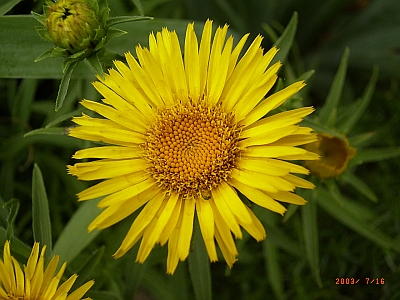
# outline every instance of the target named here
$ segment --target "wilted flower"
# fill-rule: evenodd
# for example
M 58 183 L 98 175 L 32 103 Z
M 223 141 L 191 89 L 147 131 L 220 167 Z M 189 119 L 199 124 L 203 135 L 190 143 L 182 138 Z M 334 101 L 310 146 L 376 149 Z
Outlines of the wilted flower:
M 304 164 L 312 173 L 321 178 L 329 178 L 336 177 L 342 173 L 346 168 L 349 160 L 355 156 L 356 150 L 350 146 L 346 137 L 339 138 L 325 133 L 317 133 L 318 140 L 312 143 L 305 145 L 304 148 L 309 151 L 319 154 L 321 156 L 320 160 L 312 161 L 304 161 Z

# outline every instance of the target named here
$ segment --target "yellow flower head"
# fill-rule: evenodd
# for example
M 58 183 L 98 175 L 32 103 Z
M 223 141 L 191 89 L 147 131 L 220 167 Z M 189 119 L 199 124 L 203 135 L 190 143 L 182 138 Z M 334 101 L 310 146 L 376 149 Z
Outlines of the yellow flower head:
M 56 275 L 54 275 L 58 266 L 59 256 L 54 256 L 46 268 L 44 268 L 44 255 L 46 247 L 44 245 L 39 258 L 39 243 L 35 243 L 27 263 L 22 270 L 19 264 L 15 258 L 11 256 L 10 249 L 10 243 L 6 241 L 3 254 L 3 260 L 0 260 L 0 300 L 80 300 L 91 287 L 95 281 L 89 281 L 68 295 L 70 289 L 78 276 L 74 275 L 58 287 L 59 282 L 62 277 L 67 264 L 65 262 Z M 84 300 L 89 300 L 89 297 Z
M 105 180 L 77 194 L 81 201 L 105 196 L 99 203 L 99 207 L 106 209 L 89 225 L 89 230 L 106 228 L 122 220 L 143 206 L 115 255 L 119 258 L 141 239 L 136 261 L 143 262 L 157 243 L 163 245 L 168 242 L 167 273 L 173 273 L 179 261 L 185 260 L 189 254 L 195 211 L 210 260 L 217 261 L 216 240 L 228 265 L 232 266 L 238 254 L 232 234 L 237 238 L 242 238 L 241 226 L 259 242 L 267 236 L 263 226 L 250 209 L 239 199 L 238 190 L 256 204 L 281 214 L 287 209 L 275 200 L 303 205 L 304 199 L 292 193 L 296 187 L 313 188 L 313 184 L 290 173 L 309 174 L 305 168 L 285 161 L 317 159 L 318 155 L 296 147 L 317 140 L 311 129 L 296 125 L 314 108 L 301 108 L 260 119 L 303 88 L 305 82 L 297 82 L 263 100 L 277 79 L 280 62 L 269 66 L 278 49 L 273 48 L 264 54 L 261 45 L 262 37 L 258 36 L 239 60 L 240 54 L 248 36 L 244 36 L 234 48 L 232 35 L 226 39 L 228 25 L 217 29 L 212 41 L 212 22 L 207 20 L 199 43 L 192 23 L 187 26 L 183 60 L 177 33 L 166 29 L 149 36 L 149 49 L 140 46 L 136 48 L 137 60 L 130 53 L 126 54 L 127 65 L 119 61 L 114 62 L 117 70 L 111 69 L 104 79 L 94 83 L 94 87 L 104 96 L 103 104 L 87 100 L 81 101 L 85 107 L 105 117 L 95 118 L 84 115 L 73 120 L 79 126 L 70 129 L 69 134 L 74 137 L 104 143 L 104 146 L 76 151 L 75 159 L 99 159 L 69 166 L 69 172 L 82 180 Z
M 304 164 L 314 174 L 319 177 L 324 179 L 336 177 L 342 173 L 345 170 L 350 159 L 354 157 L 356 153 L 355 149 L 349 145 L 348 141 L 345 137 L 342 139 L 335 137 L 325 133 L 317 133 L 318 140 L 305 146 L 307 150 L 321 155 L 321 159 L 317 161 L 305 161 Z

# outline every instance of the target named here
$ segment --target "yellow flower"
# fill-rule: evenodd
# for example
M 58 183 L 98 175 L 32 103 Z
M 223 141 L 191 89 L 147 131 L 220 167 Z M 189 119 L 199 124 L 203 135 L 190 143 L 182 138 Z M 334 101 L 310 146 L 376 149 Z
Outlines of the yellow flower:
M 317 161 L 305 161 L 304 164 L 314 174 L 319 177 L 324 179 L 336 177 L 342 173 L 345 170 L 350 159 L 354 157 L 356 153 L 355 149 L 349 145 L 348 140 L 344 137 L 341 139 L 325 133 L 317 133 L 318 140 L 305 146 L 304 148 L 321 156 L 321 159 Z
M 35 243 L 27 263 L 22 270 L 19 264 L 15 258 L 11 256 L 10 249 L 10 243 L 6 241 L 3 254 L 3 260 L 0 260 L 0 300 L 80 300 L 83 296 L 91 287 L 95 281 L 89 281 L 68 295 L 70 289 L 78 276 L 76 274 L 72 276 L 60 286 L 58 287 L 59 282 L 62 277 L 67 264 L 65 262 L 54 277 L 58 264 L 59 256 L 54 256 L 44 271 L 44 255 L 46 247 L 44 245 L 39 258 L 39 243 Z
M 192 23 L 187 26 L 183 59 L 177 34 L 166 29 L 149 36 L 149 48 L 136 47 L 137 60 L 130 53 L 126 54 L 127 65 L 118 61 L 114 62 L 117 70 L 111 69 L 105 79 L 94 83 L 94 87 L 104 96 L 103 104 L 87 100 L 81 101 L 85 107 L 105 117 L 95 118 L 85 115 L 72 119 L 79 126 L 70 129 L 69 134 L 74 137 L 107 144 L 103 146 L 77 151 L 73 158 L 79 159 L 98 158 L 94 161 L 79 163 L 69 167 L 69 172 L 82 180 L 105 180 L 77 194 L 80 201 L 105 196 L 97 206 L 105 209 L 89 226 L 89 230 L 106 228 L 120 221 L 144 206 L 114 256 L 119 258 L 141 239 L 136 261 L 143 262 L 157 242 L 163 245 L 168 242 L 167 272 L 173 274 L 179 260 L 184 261 L 189 254 L 195 212 L 197 216 L 210 261 L 218 261 L 215 239 L 230 268 L 238 255 L 232 234 L 237 238 L 242 238 L 241 226 L 258 241 L 266 237 L 265 229 L 255 215 L 239 198 L 238 191 L 256 204 L 281 214 L 287 209 L 275 200 L 303 205 L 306 200 L 292 193 L 296 187 L 313 188 L 313 184 L 290 173 L 309 174 L 305 168 L 285 161 L 290 160 L 317 159 L 318 155 L 296 147 L 317 140 L 310 128 L 296 126 L 313 108 L 301 108 L 260 119 L 300 90 L 306 84 L 297 82 L 262 100 L 275 83 L 281 62 L 268 66 L 278 50 L 273 48 L 264 54 L 261 45 L 262 37 L 257 37 L 240 60 L 239 56 L 248 36 L 244 36 L 233 48 L 233 36 L 226 38 L 228 26 L 217 29 L 212 43 L 212 22 L 207 20 L 199 44 Z

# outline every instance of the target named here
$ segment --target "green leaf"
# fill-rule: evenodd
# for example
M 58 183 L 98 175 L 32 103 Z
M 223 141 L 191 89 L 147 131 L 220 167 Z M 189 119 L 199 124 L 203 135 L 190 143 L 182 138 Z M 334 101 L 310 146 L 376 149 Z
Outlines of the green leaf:
M 47 196 L 43 179 L 39 166 L 35 163 L 33 171 L 32 188 L 32 216 L 33 236 L 35 241 L 40 243 L 42 248 L 46 244 L 46 250 L 45 255 L 48 260 L 52 255 L 52 241 L 51 226 L 50 215 Z
M 346 171 L 341 174 L 340 178 L 342 181 L 351 185 L 362 194 L 367 197 L 367 198 L 373 202 L 377 202 L 378 198 L 377 197 L 373 191 L 369 186 L 347 169 Z
M 272 61 L 270 65 L 272 65 L 277 62 L 280 61 L 283 63 L 285 61 L 288 54 L 292 46 L 294 39 L 294 37 L 296 33 L 298 20 L 298 16 L 297 12 L 294 12 L 290 21 L 286 28 L 282 34 L 274 44 L 279 50 L 278 52 Z
M 99 215 L 100 211 L 96 204 L 101 200 L 99 199 L 95 200 L 86 201 L 80 205 L 80 206 L 71 218 L 57 240 L 53 249 L 53 253 L 60 256 L 60 262 L 70 262 L 100 233 L 99 229 L 89 233 L 87 227 L 93 220 L 93 219 Z
M 57 111 L 61 108 L 65 99 L 67 92 L 72 73 L 76 66 L 79 64 L 80 60 L 71 60 L 73 61 L 68 61 L 65 66 L 64 72 L 60 85 L 56 100 L 55 109 Z
M 142 15 L 143 17 L 144 13 L 143 7 L 140 0 L 132 0 L 132 1 L 138 10 L 141 15 Z
M 6 16 L 0 17 L 0 28 L 5 28 L 8 30 L 0 30 L 0 40 L 3 46 L 0 52 L 0 78 L 51 78 L 58 79 L 62 78 L 62 64 L 63 58 L 54 58 L 45 60 L 35 63 L 34 60 L 42 53 L 54 47 L 54 44 L 39 37 L 34 28 L 38 23 L 33 16 L 27 15 L 25 16 Z M 184 39 L 187 24 L 187 20 L 167 19 L 159 19 L 155 20 L 149 20 L 119 24 L 118 28 L 129 33 L 112 40 L 107 44 L 107 50 L 115 53 L 122 54 L 128 51 L 134 51 L 136 45 L 140 44 L 144 46 L 148 46 L 149 33 L 159 31 L 164 27 L 168 27 L 171 30 L 175 30 L 182 41 Z M 95 78 L 91 69 L 84 64 L 79 64 L 73 73 L 73 78 L 85 78 L 91 80 Z M 199 21 L 196 25 L 198 34 L 201 35 L 202 25 Z
M 343 135 L 332 129 L 323 124 L 321 124 L 319 120 L 316 120 L 312 118 L 308 117 L 306 117 L 301 123 L 302 126 L 310 127 L 314 129 L 314 131 L 319 132 L 321 132 L 329 134 L 340 139 L 343 139 Z
M 7 234 L 6 230 L 2 227 L 0 227 L 0 244 L 4 244 L 7 240 L 9 240 L 11 244 L 11 251 L 20 255 L 26 259 L 30 256 L 31 252 L 31 247 L 27 245 L 16 237 L 15 236 L 11 237 L 11 238 L 7 236 Z
M 7 222 L 7 227 L 6 236 L 7 240 L 10 240 L 14 235 L 14 227 L 15 220 L 19 210 L 20 205 L 18 200 L 16 199 L 11 199 L 11 200 L 4 204 L 4 208 L 10 206 L 10 210 L 8 211 Z
M 87 282 L 89 280 L 91 280 L 94 274 L 92 274 L 93 271 L 97 266 L 100 260 L 104 253 L 105 246 L 100 247 L 100 248 L 93 252 L 91 256 L 82 264 L 78 270 L 76 270 L 76 274 L 79 274 L 79 276 L 76 280 L 74 284 L 76 286 L 81 286 Z
M 337 111 L 337 107 L 340 100 L 345 79 L 346 75 L 347 68 L 349 55 L 349 48 L 346 48 L 342 58 L 337 72 L 334 79 L 325 103 L 321 109 L 319 115 L 319 121 L 328 127 L 332 128 L 335 124 Z
M 37 135 L 66 135 L 67 133 L 67 129 L 64 127 L 47 127 L 45 128 L 41 128 L 33 130 L 25 134 L 24 137 L 27 137 Z
M 276 299 L 284 299 L 284 286 L 282 273 L 282 269 L 279 258 L 279 252 L 277 248 L 274 243 L 268 239 L 262 243 L 263 247 L 263 252 L 265 267 L 267 271 L 268 280 L 272 289 Z
M 316 280 L 319 287 L 322 288 L 322 282 L 320 273 L 319 254 L 319 244 L 318 229 L 317 210 L 315 202 L 315 199 L 312 198 L 311 193 L 309 193 L 309 197 L 306 198 L 311 200 L 305 205 L 301 207 L 302 215 L 303 232 L 307 257 L 310 264 L 311 269 L 313 272 Z
M 2 16 L 8 12 L 16 5 L 23 0 L 1 0 L 0 3 L 0 16 Z
M 351 131 L 354 126 L 364 114 L 364 113 L 372 98 L 375 89 L 375 85 L 377 80 L 379 71 L 378 67 L 374 67 L 369 83 L 367 85 L 362 97 L 356 103 L 356 110 L 349 116 L 347 120 L 341 121 L 338 127 L 338 130 L 343 133 L 346 134 Z
M 343 224 L 376 244 L 381 247 L 387 249 L 391 248 L 397 251 L 400 251 L 400 244 L 377 229 L 373 227 L 367 222 L 357 215 L 355 211 L 355 205 L 349 206 L 344 196 L 341 200 L 341 205 L 333 198 L 330 192 L 321 186 L 318 186 L 314 191 L 314 193 L 317 193 L 318 201 L 318 205 L 322 207 L 326 212 Z
M 189 270 L 193 289 L 194 289 L 196 300 L 208 300 L 212 299 L 211 280 L 211 275 L 209 258 L 206 249 L 202 236 L 197 218 L 195 218 L 194 225 L 193 237 L 194 247 L 194 251 L 188 256 Z
M 80 108 L 78 109 L 73 111 L 62 115 L 49 122 L 44 128 L 48 129 L 64 121 L 69 120 L 73 117 L 76 116 L 81 115 L 82 111 L 84 111 L 84 108 Z M 62 127 L 58 127 L 57 130 L 46 132 L 48 131 L 42 132 L 41 133 L 40 129 L 31 131 L 24 135 L 45 134 L 66 134 L 66 128 Z M 35 133 L 32 132 L 35 131 Z
M 362 150 L 357 150 L 357 154 L 356 155 L 349 163 L 350 166 L 354 165 L 358 165 L 363 163 L 374 162 L 382 161 L 383 160 L 393 158 L 400 156 L 400 146 L 396 147 L 390 147 L 374 148 Z
M 153 19 L 152 17 L 144 16 L 120 16 L 116 17 L 112 17 L 107 20 L 107 26 L 110 27 L 118 24 L 130 22 L 147 20 L 151 20 Z

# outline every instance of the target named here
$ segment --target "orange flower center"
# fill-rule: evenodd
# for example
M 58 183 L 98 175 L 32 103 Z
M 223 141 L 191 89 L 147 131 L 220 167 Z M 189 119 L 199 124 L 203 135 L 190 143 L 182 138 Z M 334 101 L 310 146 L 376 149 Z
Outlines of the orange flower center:
M 210 107 L 188 103 L 188 104 L 165 109 L 159 112 L 159 119 L 147 132 L 147 140 L 145 144 L 146 157 L 151 163 L 150 171 L 159 184 L 169 190 L 174 191 L 186 197 L 191 197 L 200 193 L 207 200 L 210 196 L 210 191 L 222 181 L 227 179 L 235 163 L 239 150 L 237 145 L 240 131 L 233 121 L 233 114 L 223 112 L 220 107 Z

